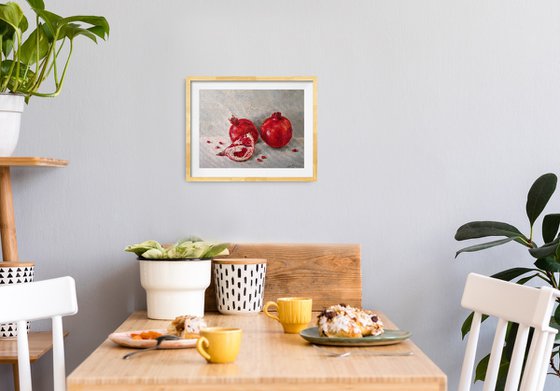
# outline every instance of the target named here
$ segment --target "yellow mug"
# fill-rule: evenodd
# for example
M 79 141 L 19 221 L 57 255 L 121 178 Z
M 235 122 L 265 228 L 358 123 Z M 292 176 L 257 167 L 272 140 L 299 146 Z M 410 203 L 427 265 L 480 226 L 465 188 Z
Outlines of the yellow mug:
M 242 330 L 238 328 L 211 327 L 200 330 L 200 337 L 197 341 L 196 348 L 199 354 L 203 357 L 210 363 L 230 363 L 234 362 L 239 352 L 242 334 Z
M 311 320 L 312 316 L 312 299 L 304 297 L 285 297 L 283 298 L 278 298 L 276 302 L 271 301 L 266 303 L 264 307 L 264 311 L 267 316 L 278 321 L 282 324 L 285 333 L 296 334 L 306 328 Z M 272 314 L 268 311 L 269 307 L 273 307 L 277 307 L 278 316 Z

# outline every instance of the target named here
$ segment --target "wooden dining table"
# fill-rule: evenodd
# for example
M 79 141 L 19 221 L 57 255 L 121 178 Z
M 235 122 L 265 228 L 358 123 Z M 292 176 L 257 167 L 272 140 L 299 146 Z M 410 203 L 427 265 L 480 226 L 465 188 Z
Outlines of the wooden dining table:
M 387 346 L 361 347 L 336 347 L 312 345 L 297 334 L 284 334 L 280 324 L 261 313 L 251 316 L 223 315 L 216 313 L 206 313 L 205 318 L 209 326 L 238 327 L 243 330 L 241 349 L 235 362 L 230 364 L 208 364 L 197 352 L 195 348 L 155 350 L 137 355 L 127 360 L 122 359 L 123 355 L 135 349 L 119 346 L 107 339 L 67 377 L 68 391 L 151 390 L 188 390 L 197 391 L 226 390 L 230 391 L 319 389 L 324 390 L 442 391 L 447 389 L 447 376 L 410 340 Z M 116 331 L 120 332 L 166 328 L 170 321 L 148 319 L 145 311 L 132 313 Z M 397 329 L 390 319 L 378 312 L 387 329 Z M 341 357 L 332 356 L 332 353 L 352 353 Z

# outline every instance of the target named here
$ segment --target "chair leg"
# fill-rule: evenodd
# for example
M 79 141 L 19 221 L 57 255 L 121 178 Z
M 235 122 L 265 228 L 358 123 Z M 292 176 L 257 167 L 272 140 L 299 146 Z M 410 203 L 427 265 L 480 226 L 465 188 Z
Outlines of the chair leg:
M 12 363 L 12 369 L 13 377 L 14 389 L 15 391 L 19 391 L 19 376 L 18 363 L 16 362 L 14 363 Z

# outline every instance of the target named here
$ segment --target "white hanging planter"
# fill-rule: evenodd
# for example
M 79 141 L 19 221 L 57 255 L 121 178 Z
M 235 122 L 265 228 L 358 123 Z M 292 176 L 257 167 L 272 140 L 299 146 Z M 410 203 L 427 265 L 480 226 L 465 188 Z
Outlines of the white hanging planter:
M 139 260 L 140 266 L 140 278 L 142 287 L 147 291 L 147 314 L 150 319 L 157 319 L 172 320 L 181 315 L 204 316 L 205 289 L 210 285 L 211 277 L 211 260 L 189 259 L 179 260 Z
M 0 94 L 0 157 L 8 157 L 12 155 L 17 145 L 20 130 L 21 118 L 21 113 L 23 112 L 25 104 L 24 101 L 25 97 L 23 95 L 9 94 Z

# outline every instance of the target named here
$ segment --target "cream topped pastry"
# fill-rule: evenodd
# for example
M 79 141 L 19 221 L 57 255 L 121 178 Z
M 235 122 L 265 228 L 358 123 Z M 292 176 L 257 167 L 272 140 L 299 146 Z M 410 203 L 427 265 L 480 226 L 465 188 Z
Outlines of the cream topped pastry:
M 382 321 L 372 311 L 360 309 L 343 304 L 338 304 L 325 309 L 321 313 L 318 317 L 317 323 L 320 335 L 328 337 L 344 337 L 357 338 L 367 336 L 374 336 L 382 334 L 384 331 Z
M 201 329 L 207 327 L 205 320 L 201 317 L 187 315 L 176 317 L 167 328 L 167 332 L 171 335 L 177 336 L 181 338 L 188 339 L 198 338 Z

